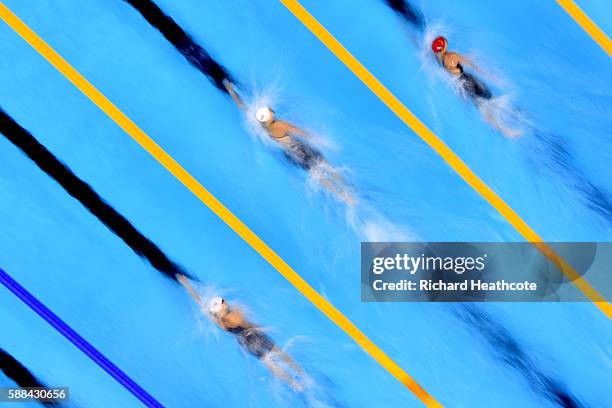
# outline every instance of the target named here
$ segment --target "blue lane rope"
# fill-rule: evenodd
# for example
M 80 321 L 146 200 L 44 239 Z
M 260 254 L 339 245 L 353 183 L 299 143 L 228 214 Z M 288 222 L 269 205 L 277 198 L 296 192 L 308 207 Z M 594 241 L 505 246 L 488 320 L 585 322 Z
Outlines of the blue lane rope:
M 9 290 L 41 317 L 45 320 L 86 355 L 122 385 L 148 407 L 161 408 L 165 407 L 126 374 L 94 347 L 37 299 L 0 267 L 0 282 Z

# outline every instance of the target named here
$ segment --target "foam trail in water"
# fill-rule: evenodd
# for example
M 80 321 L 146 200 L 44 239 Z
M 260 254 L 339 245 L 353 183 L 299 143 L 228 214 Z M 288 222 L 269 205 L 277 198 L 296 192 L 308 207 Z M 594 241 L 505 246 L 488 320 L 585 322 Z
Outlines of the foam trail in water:
M 505 94 L 486 100 L 482 100 L 476 104 L 483 119 L 492 126 L 501 131 L 505 136 L 514 138 L 522 136 L 525 134 L 528 123 L 521 113 L 514 107 L 511 95 Z
M 333 388 L 331 381 L 327 378 L 318 374 L 316 380 L 313 376 L 309 376 L 305 381 L 304 379 L 305 389 L 300 394 L 307 407 L 316 408 L 344 408 L 346 405 L 339 401 L 332 391 L 330 392 L 329 388 Z
M 406 242 L 417 241 L 418 237 L 403 226 L 392 223 L 382 215 L 365 203 L 353 207 L 347 208 L 347 222 L 355 232 L 361 241 L 374 242 Z
M 280 382 L 276 381 L 273 385 L 274 396 L 281 405 L 287 405 L 289 400 L 296 397 L 307 407 L 318 408 L 342 408 L 346 406 L 336 396 L 335 390 L 336 386 L 330 378 L 312 367 L 305 367 L 303 372 L 299 373 L 294 371 L 294 380 L 301 385 L 302 389 L 299 392 L 291 391 Z M 282 351 L 291 355 L 300 354 L 306 356 L 310 359 L 317 355 L 318 350 L 309 353 L 308 347 L 317 346 L 304 337 L 297 336 L 288 340 Z

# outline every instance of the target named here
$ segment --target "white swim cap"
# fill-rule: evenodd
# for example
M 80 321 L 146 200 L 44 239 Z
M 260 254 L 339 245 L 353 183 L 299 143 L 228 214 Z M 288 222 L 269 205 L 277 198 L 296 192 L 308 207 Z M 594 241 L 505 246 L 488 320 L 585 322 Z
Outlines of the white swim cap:
M 217 313 L 221 311 L 222 310 L 222 306 L 224 302 L 223 298 L 219 297 L 214 297 L 209 303 L 209 311 L 212 313 Z
M 268 107 L 262 107 L 257 110 L 256 115 L 256 119 L 260 122 L 264 123 L 272 119 L 273 115 L 273 114 L 272 110 Z

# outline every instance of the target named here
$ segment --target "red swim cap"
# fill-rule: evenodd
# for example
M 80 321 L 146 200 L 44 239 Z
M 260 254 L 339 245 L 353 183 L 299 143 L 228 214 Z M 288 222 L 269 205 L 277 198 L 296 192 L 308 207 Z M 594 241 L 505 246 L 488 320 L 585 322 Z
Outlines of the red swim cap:
M 436 38 L 435 38 L 432 43 L 432 51 L 437 54 L 438 53 L 442 51 L 447 43 L 447 41 L 444 37 L 440 36 Z

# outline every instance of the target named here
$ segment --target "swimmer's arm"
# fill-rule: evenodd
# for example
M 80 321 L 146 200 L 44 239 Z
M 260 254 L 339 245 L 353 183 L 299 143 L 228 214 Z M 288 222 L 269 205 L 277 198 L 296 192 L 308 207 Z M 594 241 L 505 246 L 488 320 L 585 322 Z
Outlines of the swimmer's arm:
M 457 53 L 457 57 L 459 61 L 463 66 L 467 66 L 480 73 L 481 71 L 479 67 L 470 59 L 458 54 Z
M 187 289 L 189 293 L 194 299 L 197 303 L 201 305 L 202 301 L 200 296 L 191 285 L 187 277 L 179 273 L 178 278 L 179 282 Z
M 241 327 L 245 329 L 251 328 L 247 321 L 245 322 L 240 312 L 236 311 L 233 311 L 221 318 L 214 317 L 215 322 L 224 330 L 228 330 L 232 328 L 236 328 Z
M 223 322 L 223 320 L 217 318 L 213 318 L 214 322 L 222 329 L 226 331 L 229 329 L 228 325 Z
M 245 104 L 235 90 L 234 86 L 233 85 L 229 80 L 225 79 L 224 78 L 223 83 L 226 89 L 232 98 L 239 108 L 244 110 L 245 108 Z
M 295 126 L 289 123 L 286 123 L 286 127 L 287 127 L 286 131 L 289 133 L 302 137 L 308 137 L 308 133 L 302 129 Z

